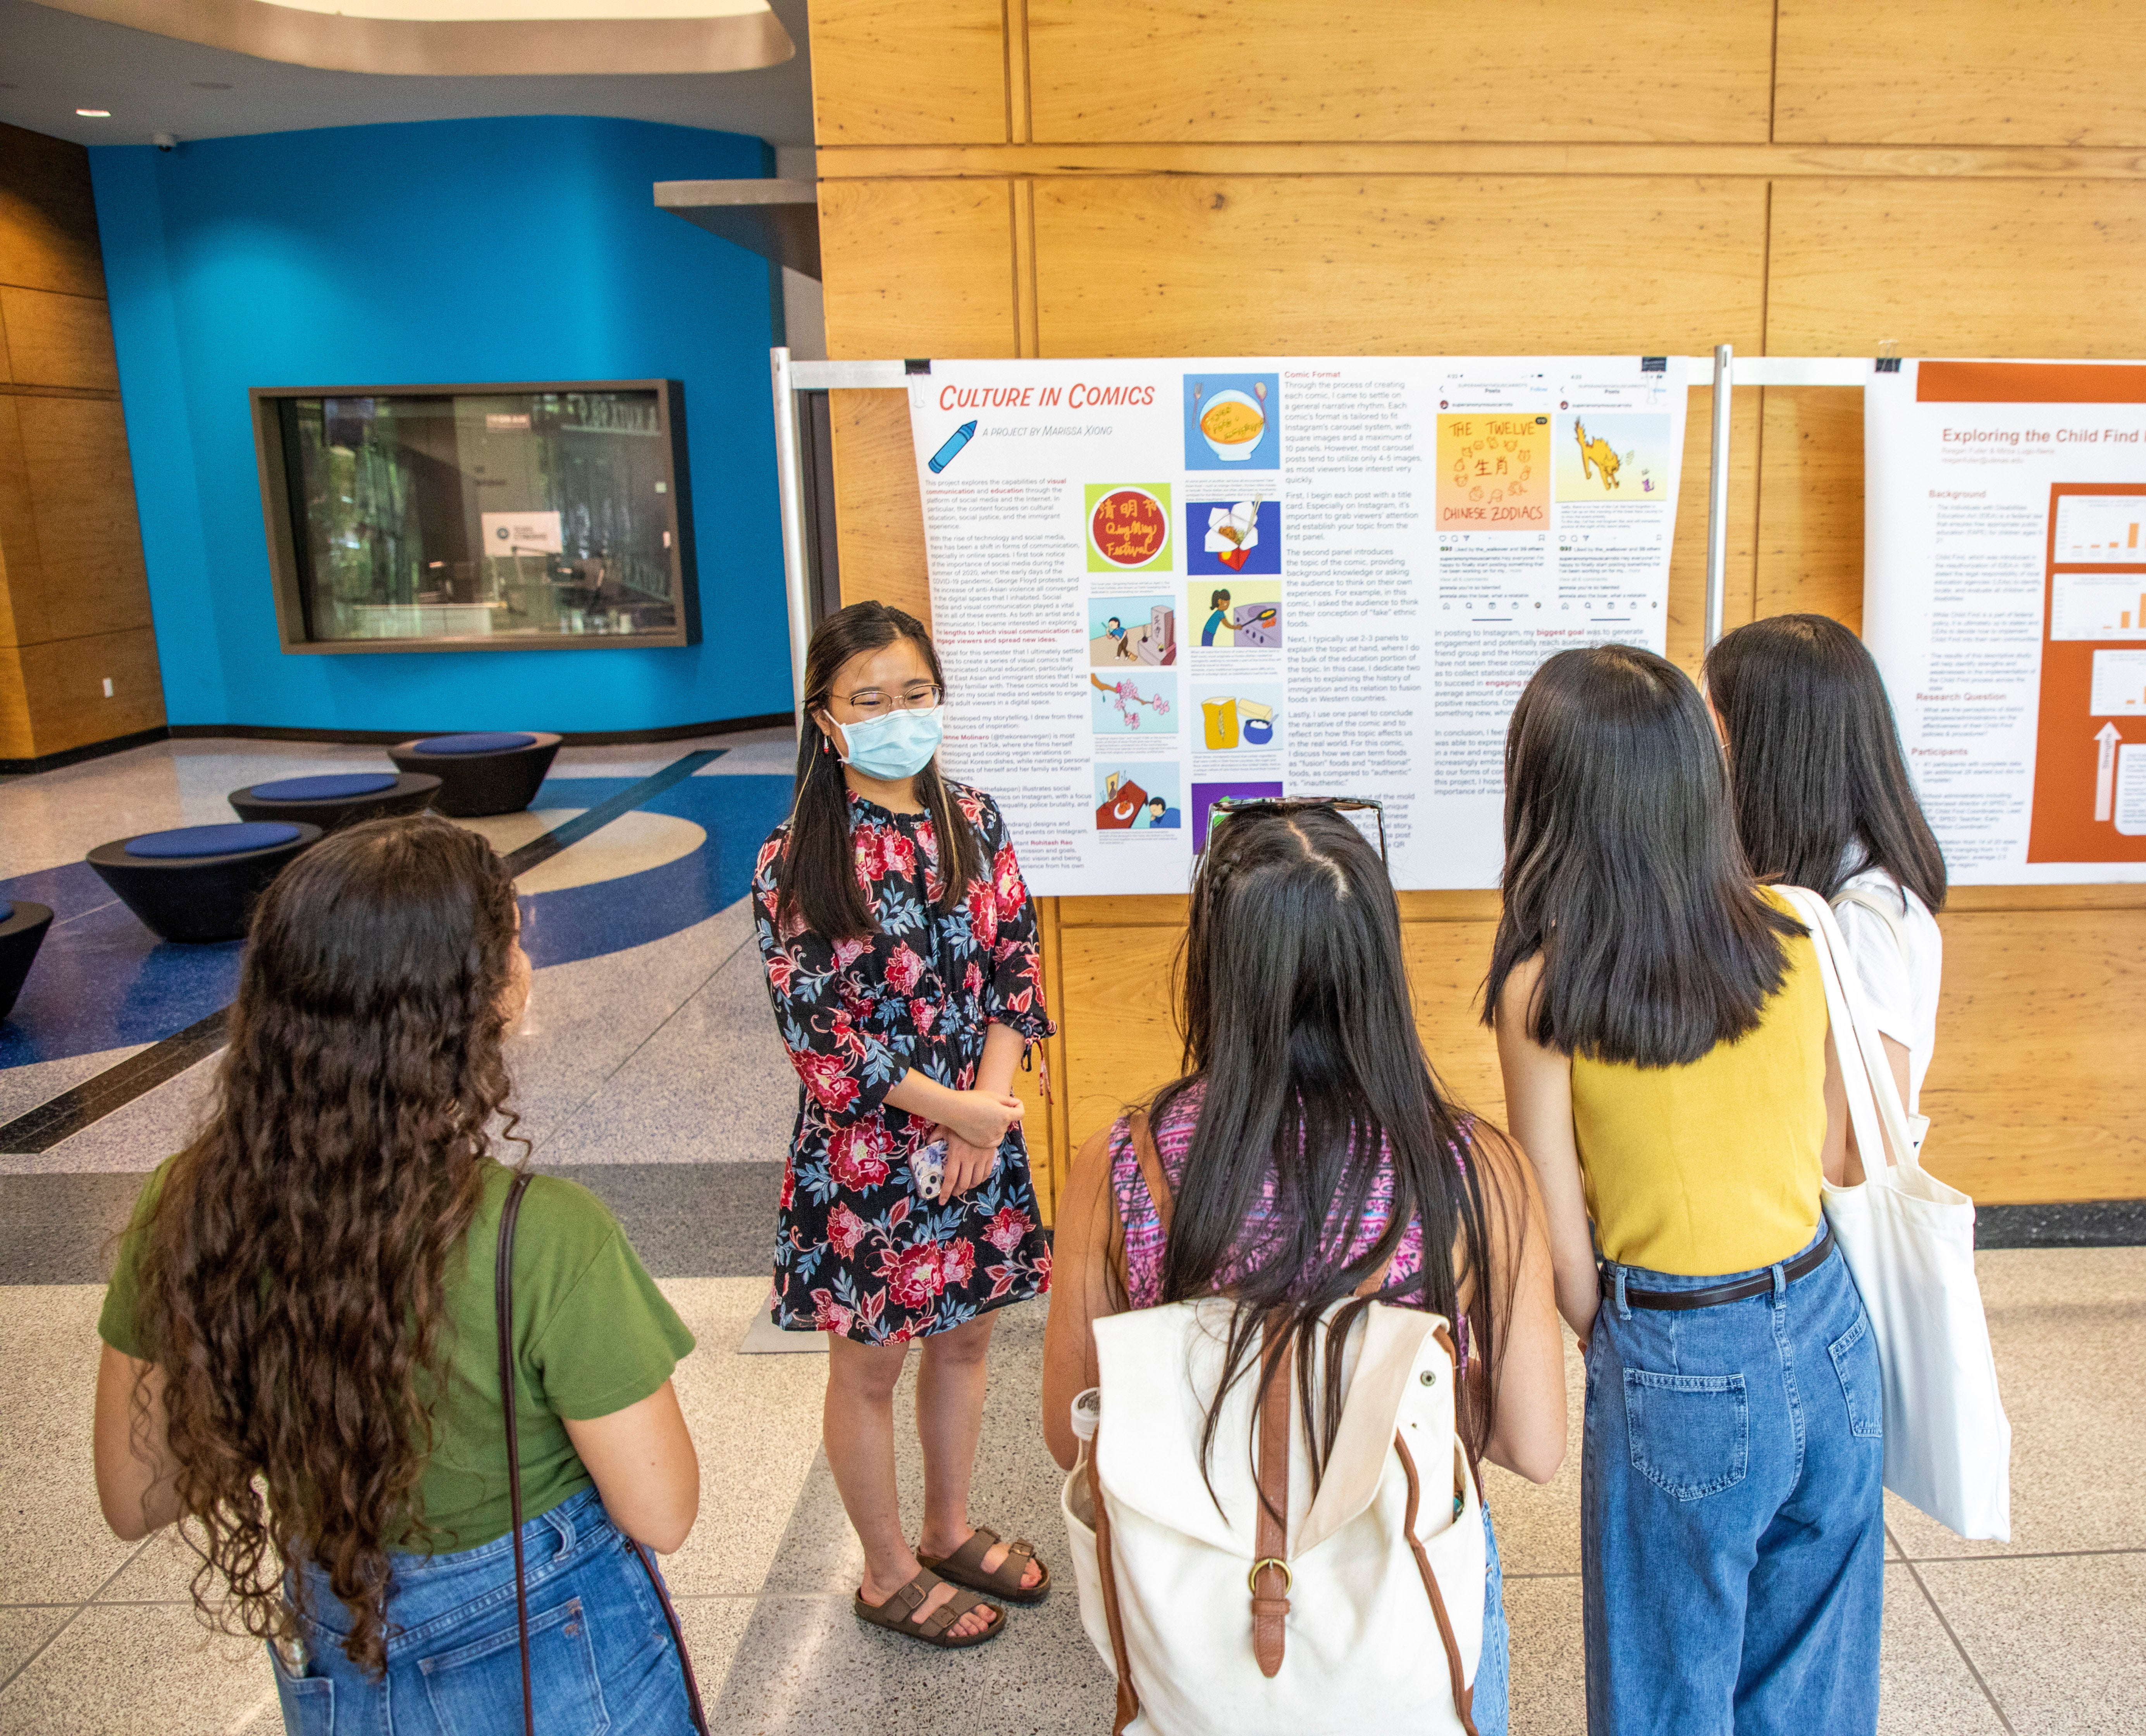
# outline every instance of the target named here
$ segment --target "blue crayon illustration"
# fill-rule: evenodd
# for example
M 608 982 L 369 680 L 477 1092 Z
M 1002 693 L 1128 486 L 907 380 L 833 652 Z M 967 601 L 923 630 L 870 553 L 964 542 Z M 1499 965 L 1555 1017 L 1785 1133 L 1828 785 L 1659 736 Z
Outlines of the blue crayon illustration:
M 928 461 L 928 467 L 934 474 L 941 473 L 975 435 L 978 424 L 975 419 L 960 427 Z

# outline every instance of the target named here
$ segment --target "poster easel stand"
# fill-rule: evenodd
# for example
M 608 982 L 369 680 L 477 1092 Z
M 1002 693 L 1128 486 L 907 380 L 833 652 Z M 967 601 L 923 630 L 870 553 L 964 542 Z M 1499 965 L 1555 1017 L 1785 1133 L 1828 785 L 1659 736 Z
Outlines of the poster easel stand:
M 906 389 L 911 376 L 931 372 L 929 359 L 880 361 L 792 361 L 786 347 L 771 350 L 782 534 L 796 717 L 801 731 L 805 658 L 811 628 L 797 394 L 835 390 Z M 1709 358 L 1690 358 L 1686 368 L 1694 378 L 1710 377 L 1713 385 L 1704 648 L 1709 650 L 1723 634 L 1724 621 L 1732 388 L 1738 387 L 1862 387 L 1879 373 L 1898 371 L 1895 358 L 1734 358 L 1732 346 L 1723 344 Z

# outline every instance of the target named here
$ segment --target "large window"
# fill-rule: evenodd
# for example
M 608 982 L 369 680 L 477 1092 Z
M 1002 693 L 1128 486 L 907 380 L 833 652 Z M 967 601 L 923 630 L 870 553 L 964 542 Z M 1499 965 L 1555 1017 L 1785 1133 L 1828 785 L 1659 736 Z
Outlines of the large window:
M 697 638 L 679 385 L 660 380 L 492 386 L 257 391 L 252 395 L 282 638 L 288 650 L 332 651 L 686 644 Z

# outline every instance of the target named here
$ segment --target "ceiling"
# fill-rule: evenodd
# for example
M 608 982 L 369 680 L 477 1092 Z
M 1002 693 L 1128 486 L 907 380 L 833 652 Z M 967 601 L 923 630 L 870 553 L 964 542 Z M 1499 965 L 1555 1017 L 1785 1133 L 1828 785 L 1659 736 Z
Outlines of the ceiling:
M 792 60 L 760 70 L 710 73 L 544 77 L 412 77 L 326 71 L 254 58 L 85 18 L 25 0 L 0 0 L 0 122 L 85 144 L 147 144 L 160 132 L 183 140 L 310 128 L 495 116 L 564 114 L 626 118 L 753 135 L 777 146 L 810 146 L 813 138 L 806 0 L 767 0 L 799 50 Z M 77 107 L 110 109 L 109 119 L 78 118 Z

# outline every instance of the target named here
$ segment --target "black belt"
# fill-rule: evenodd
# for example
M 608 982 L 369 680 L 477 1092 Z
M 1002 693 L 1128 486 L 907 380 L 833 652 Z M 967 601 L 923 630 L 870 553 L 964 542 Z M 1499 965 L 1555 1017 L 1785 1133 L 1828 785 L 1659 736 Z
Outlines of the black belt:
M 1688 1311 L 1769 1294 L 1774 1286 L 1771 1271 L 1754 1277 L 1690 1291 L 1655 1291 L 1626 1286 L 1623 1299 L 1629 1308 L 1654 1310 Z M 1819 1268 L 1834 1249 L 1829 1225 L 1814 1244 L 1782 1267 L 1784 1281 L 1794 1282 Z M 1603 1298 L 1614 1300 L 1616 1293 L 1614 1281 L 1606 1270 L 1599 1268 Z

